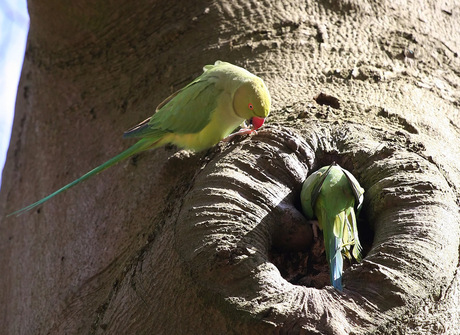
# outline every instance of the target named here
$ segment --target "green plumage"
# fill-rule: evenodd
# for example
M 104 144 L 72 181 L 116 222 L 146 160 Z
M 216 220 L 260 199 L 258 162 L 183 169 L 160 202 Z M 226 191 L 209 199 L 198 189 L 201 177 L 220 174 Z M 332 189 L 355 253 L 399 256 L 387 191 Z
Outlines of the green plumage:
M 357 227 L 356 217 L 362 205 L 364 190 L 360 186 L 355 177 L 348 171 L 335 164 L 323 167 L 308 177 L 304 182 L 301 193 L 301 198 L 302 208 L 306 217 L 310 219 L 317 218 L 319 227 L 323 232 L 326 256 L 330 269 L 330 274 L 331 284 L 336 288 L 342 290 L 342 273 L 343 265 L 342 254 L 351 260 L 352 256 L 359 262 L 361 261 L 361 252 L 362 248 L 360 244 Z
M 217 98 L 222 92 L 221 88 L 215 86 L 217 78 L 202 75 L 186 86 L 169 97 L 158 106 L 153 117 L 146 120 L 148 121 L 125 132 L 124 137 L 131 138 L 147 137 L 160 138 L 166 134 L 171 133 L 184 134 L 193 133 L 197 133 L 203 129 L 210 121 L 212 114 L 217 106 Z M 189 111 L 197 111 L 195 112 L 184 112 L 184 108 Z
M 153 116 L 125 132 L 124 137 L 142 138 L 130 148 L 46 197 L 34 203 L 8 215 L 19 215 L 42 204 L 51 198 L 119 162 L 139 152 L 161 146 L 170 143 L 182 148 L 195 151 L 200 151 L 211 147 L 227 136 L 245 120 L 254 120 L 254 131 L 263 124 L 264 119 L 269 114 L 271 103 L 270 94 L 262 79 L 242 68 L 225 62 L 218 61 L 213 65 L 205 65 L 204 73 L 189 84 L 166 99 L 157 107 Z

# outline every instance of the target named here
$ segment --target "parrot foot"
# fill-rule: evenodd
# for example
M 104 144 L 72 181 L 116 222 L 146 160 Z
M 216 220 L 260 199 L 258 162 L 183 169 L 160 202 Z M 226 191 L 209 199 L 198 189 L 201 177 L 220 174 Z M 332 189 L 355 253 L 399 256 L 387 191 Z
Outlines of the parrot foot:
M 236 136 L 246 135 L 257 134 L 257 131 L 250 128 L 242 128 L 236 132 L 229 135 L 221 141 L 228 142 L 234 138 Z
M 313 235 L 315 240 L 318 238 L 318 231 L 319 225 L 318 221 L 314 220 L 311 220 L 310 223 L 312 226 Z

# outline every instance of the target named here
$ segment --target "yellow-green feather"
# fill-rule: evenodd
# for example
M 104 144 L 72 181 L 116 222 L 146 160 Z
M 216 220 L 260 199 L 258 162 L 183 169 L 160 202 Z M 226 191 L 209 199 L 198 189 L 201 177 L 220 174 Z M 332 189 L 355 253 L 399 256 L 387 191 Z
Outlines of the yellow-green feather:
M 361 252 L 362 248 L 359 241 L 355 211 L 355 203 L 359 201 L 358 207 L 361 207 L 362 197 L 364 191 L 354 177 L 349 172 L 334 164 L 331 166 L 326 166 L 320 169 L 308 177 L 303 185 L 301 195 L 301 201 L 303 210 L 307 217 L 311 219 L 316 216 L 318 218 L 319 226 L 323 233 L 327 259 L 330 267 L 330 272 L 331 282 L 337 289 L 341 290 L 342 258 L 341 254 L 351 259 L 352 255 L 359 263 L 361 260 Z
M 170 96 L 157 107 L 154 116 L 125 132 L 125 137 L 142 138 L 138 143 L 96 168 L 44 198 L 8 215 L 19 215 L 40 205 L 57 195 L 126 158 L 141 151 L 170 143 L 182 148 L 197 151 L 206 149 L 214 145 L 227 136 L 246 119 L 257 116 L 265 118 L 268 114 L 270 109 L 270 93 L 261 79 L 244 69 L 226 62 L 217 61 L 214 65 L 208 65 L 204 67 L 204 73 L 182 89 Z M 234 98 L 237 91 L 238 99 Z

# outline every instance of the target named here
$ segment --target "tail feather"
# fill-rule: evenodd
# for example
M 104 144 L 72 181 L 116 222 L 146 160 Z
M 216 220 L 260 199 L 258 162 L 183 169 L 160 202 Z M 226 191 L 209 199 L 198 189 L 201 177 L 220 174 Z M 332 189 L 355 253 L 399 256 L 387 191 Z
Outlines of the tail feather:
M 323 227 L 323 231 L 326 254 L 327 261 L 328 261 L 330 276 L 330 281 L 334 288 L 341 291 L 342 289 L 342 283 L 343 261 L 341 250 L 342 245 L 342 241 L 340 236 L 336 236 L 334 230 L 334 226 L 337 226 L 341 217 L 338 215 L 331 219 L 327 217 L 325 210 L 323 210 L 323 218 L 325 218 L 326 226 L 330 228 Z M 328 220 L 332 220 L 332 222 L 328 222 Z
M 13 212 L 7 215 L 7 217 L 15 215 L 19 216 L 20 215 L 42 204 L 57 195 L 80 183 L 94 175 L 101 172 L 106 169 L 123 160 L 137 153 L 145 150 L 155 146 L 156 141 L 152 141 L 152 139 L 142 139 L 135 144 L 129 148 L 106 162 L 85 174 L 79 178 L 61 188 L 53 193 L 38 201 L 19 210 Z
M 329 263 L 330 271 L 330 275 L 331 285 L 338 290 L 342 291 L 342 282 L 343 264 L 343 260 L 340 248 L 341 242 L 339 238 L 333 238 L 333 243 L 330 244 L 330 255 L 333 255 Z

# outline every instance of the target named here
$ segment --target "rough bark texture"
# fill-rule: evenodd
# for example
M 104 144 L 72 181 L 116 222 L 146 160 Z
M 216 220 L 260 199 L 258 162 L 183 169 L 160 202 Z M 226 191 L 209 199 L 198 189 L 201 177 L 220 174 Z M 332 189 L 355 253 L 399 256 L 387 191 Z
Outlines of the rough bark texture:
M 28 2 L 31 21 L 27 50 L 19 90 L 14 127 L 0 197 L 0 273 L 0 323 L 5 333 L 14 334 L 153 334 L 301 334 L 456 334 L 460 332 L 459 215 L 460 156 L 459 75 L 460 7 L 453 1 L 435 2 L 311 1 L 178 1 L 134 2 L 112 1 L 63 3 L 50 0 Z M 193 154 L 167 147 L 138 155 L 43 205 L 37 211 L 6 220 L 3 215 L 44 196 L 128 147 L 119 135 L 130 126 L 148 116 L 162 99 L 200 73 L 201 67 L 218 59 L 226 60 L 247 68 L 265 79 L 273 97 L 273 111 L 260 134 L 223 143 L 206 152 Z M 365 260 L 346 269 L 342 294 L 326 284 L 320 264 L 316 264 L 317 241 L 312 241 L 311 228 L 299 211 L 299 191 L 308 173 L 334 161 L 353 172 L 367 192 L 359 225 L 365 250 Z

